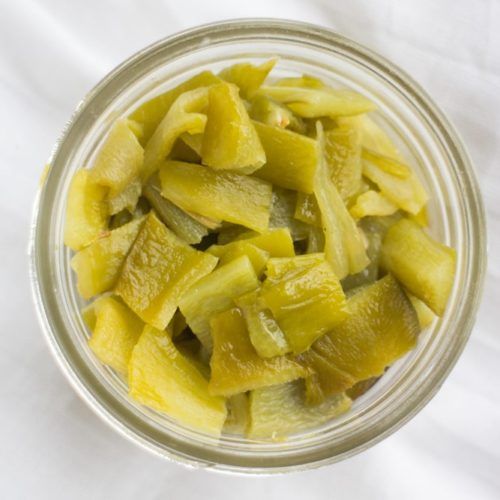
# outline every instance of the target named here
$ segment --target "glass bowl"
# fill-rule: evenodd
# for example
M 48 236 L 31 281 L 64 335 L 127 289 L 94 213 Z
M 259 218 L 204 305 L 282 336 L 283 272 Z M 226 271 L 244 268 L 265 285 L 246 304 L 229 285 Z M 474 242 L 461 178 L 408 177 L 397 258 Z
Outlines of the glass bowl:
M 105 77 L 79 104 L 52 153 L 49 170 L 36 201 L 31 238 L 31 282 L 41 325 L 55 358 L 78 393 L 114 429 L 137 444 L 160 456 L 186 464 L 234 472 L 267 473 L 310 468 L 344 459 L 371 446 L 400 427 L 419 411 L 437 391 L 460 355 L 471 331 L 481 292 L 485 263 L 485 228 L 483 208 L 470 160 L 453 127 L 423 90 L 403 71 L 369 50 L 329 30 L 312 25 L 282 20 L 245 19 L 212 24 L 189 30 L 160 41 L 134 55 Z M 458 256 L 456 278 L 445 315 L 423 332 L 416 349 L 392 366 L 375 386 L 355 402 L 350 412 L 320 427 L 294 435 L 284 442 L 264 443 L 233 436 L 224 436 L 218 439 L 187 428 L 166 416 L 144 407 L 128 398 L 126 384 L 111 370 L 100 363 L 87 346 L 88 333 L 79 311 L 82 306 L 69 265 L 70 253 L 63 245 L 65 202 L 69 182 L 75 170 L 91 164 L 96 151 L 116 118 L 127 115 L 140 103 L 205 69 L 217 70 L 234 62 L 263 60 L 275 56 L 280 58 L 275 72 L 280 76 L 304 73 L 313 74 L 333 84 L 359 91 L 379 105 L 374 119 L 386 130 L 409 160 L 430 194 L 430 231 L 441 241 L 456 248 Z

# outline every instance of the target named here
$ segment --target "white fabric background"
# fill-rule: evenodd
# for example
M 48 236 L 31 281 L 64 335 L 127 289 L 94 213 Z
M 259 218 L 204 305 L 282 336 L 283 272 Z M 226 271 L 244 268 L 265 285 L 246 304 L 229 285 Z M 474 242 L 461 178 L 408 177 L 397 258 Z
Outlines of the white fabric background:
M 500 349 L 499 331 L 500 261 L 500 2 L 496 0 L 343 1 L 327 0 L 185 0 L 177 1 L 89 0 L 78 2 L 63 0 L 0 0 L 0 319 L 2 339 L 0 346 L 0 498 L 81 499 L 231 498 L 344 499 L 500 499 Z M 188 469 L 155 458 L 121 438 L 100 421 L 73 392 L 51 358 L 36 321 L 28 284 L 26 251 L 31 208 L 41 169 L 60 131 L 79 99 L 104 75 L 129 55 L 161 37 L 200 23 L 245 16 L 286 17 L 326 25 L 370 47 L 403 67 L 421 83 L 456 124 L 475 161 L 489 215 L 490 262 L 483 303 L 474 333 L 456 368 L 432 402 L 402 430 L 367 452 L 335 466 L 309 472 L 262 479 L 235 477 Z

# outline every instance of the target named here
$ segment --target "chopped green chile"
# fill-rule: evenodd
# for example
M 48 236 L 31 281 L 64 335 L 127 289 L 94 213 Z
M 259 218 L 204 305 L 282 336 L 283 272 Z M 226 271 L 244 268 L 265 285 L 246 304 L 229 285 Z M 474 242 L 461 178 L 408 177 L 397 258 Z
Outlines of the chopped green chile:
M 280 188 L 273 188 L 273 199 L 271 209 L 269 226 L 272 228 L 279 228 L 286 227 L 289 229 L 294 241 L 306 239 L 308 235 L 308 226 L 302 221 L 295 219 L 295 211 L 297 203 L 297 193 L 293 191 Z
M 171 202 L 161 195 L 161 188 L 153 183 L 149 183 L 144 188 L 144 195 L 148 200 L 157 213 L 160 219 L 179 237 L 190 244 L 200 243 L 203 237 L 208 234 L 208 229 L 202 224 Z
M 147 101 L 141 105 L 128 117 L 142 127 L 141 144 L 146 145 L 160 123 L 164 118 L 177 98 L 187 92 L 202 87 L 207 87 L 218 82 L 222 81 L 210 71 L 205 71 L 196 75 L 177 86 Z
M 171 201 L 181 208 L 210 218 L 219 219 L 242 225 L 256 231 L 264 231 L 268 228 L 272 198 L 272 186 L 267 182 L 256 178 L 227 171 L 216 171 L 200 165 L 170 161 L 166 161 L 160 168 L 160 178 L 163 196 Z
M 314 190 L 314 177 L 317 161 L 317 150 L 315 141 L 300 134 L 281 128 L 254 122 L 254 124 L 266 154 L 266 163 L 254 175 L 284 188 L 309 193 Z
M 211 167 L 216 170 L 230 170 L 244 174 L 249 174 L 260 168 L 266 161 L 266 155 L 258 135 L 245 107 L 238 95 L 238 90 L 236 86 L 226 83 L 221 83 L 210 88 L 208 94 L 207 123 L 202 137 L 201 150 L 202 163 Z
M 158 126 L 146 145 L 144 153 L 144 162 L 142 170 L 142 177 L 145 181 L 155 172 L 170 153 L 177 139 L 183 134 L 195 135 L 203 132 L 207 122 L 207 116 L 201 112 L 207 107 L 209 99 L 209 88 L 203 87 L 198 89 L 192 90 L 181 95 L 174 102 L 168 112 Z
M 322 128 L 318 123 L 318 140 L 319 158 L 315 182 L 315 195 L 320 211 L 325 237 L 325 252 L 328 260 L 338 278 L 342 279 L 348 275 L 357 273 L 364 269 L 369 263 L 361 234 L 359 230 L 344 204 L 331 178 L 327 163 L 324 157 L 324 140 Z
M 433 206 L 403 146 L 410 139 L 367 97 L 349 89 L 337 89 L 314 76 L 273 72 L 277 59 L 249 62 L 249 58 L 225 68 L 198 73 L 166 90 L 164 83 L 151 90 L 152 99 L 141 101 L 129 116 L 116 119 L 92 156 L 94 162 L 76 170 L 67 189 L 64 243 L 71 251 L 73 281 L 82 301 L 81 318 L 88 327 L 90 354 L 128 383 L 129 398 L 173 419 L 180 426 L 218 438 L 221 434 L 268 442 L 285 440 L 295 433 L 312 431 L 349 410 L 352 400 L 366 394 L 391 365 L 415 347 L 420 332 L 444 313 L 455 282 L 456 251 L 434 238 L 425 228 L 435 228 Z
M 184 293 L 180 300 L 179 307 L 188 325 L 207 349 L 211 351 L 213 342 L 210 332 L 210 317 L 231 307 L 234 299 L 258 287 L 258 278 L 248 257 L 243 256 L 218 268 L 206 276 L 197 281 L 189 290 Z
M 235 84 L 238 87 L 240 95 L 243 99 L 249 99 L 258 89 L 262 85 L 266 78 L 277 62 L 276 58 L 270 59 L 259 65 L 255 65 L 250 63 L 238 63 L 222 70 L 218 76 L 227 82 Z
M 291 351 L 285 336 L 269 309 L 268 310 L 259 298 L 259 291 L 255 290 L 236 299 L 235 302 L 242 311 L 246 324 L 250 340 L 259 355 L 264 358 L 269 358 L 285 354 Z
M 284 383 L 305 376 L 308 372 L 298 363 L 286 356 L 279 356 L 271 358 L 261 358 L 258 354 L 250 341 L 245 321 L 241 312 L 238 308 L 232 308 L 211 318 L 211 329 L 213 340 L 213 351 L 210 363 L 211 369 L 211 378 L 209 386 L 211 394 L 228 396 L 271 385 Z
M 383 267 L 394 274 L 411 293 L 420 299 L 438 315 L 443 315 L 449 295 L 453 286 L 456 262 L 456 254 L 455 250 L 434 240 L 416 223 L 407 219 L 402 219 L 389 228 L 383 240 L 381 257 Z
M 365 113 L 371 111 L 375 108 L 374 104 L 367 98 L 355 92 L 343 89 L 337 90 L 325 87 L 326 88 L 315 89 L 306 87 L 280 86 L 263 86 L 258 92 L 259 95 L 264 95 L 287 105 L 290 109 L 301 117 L 308 118 L 350 116 Z

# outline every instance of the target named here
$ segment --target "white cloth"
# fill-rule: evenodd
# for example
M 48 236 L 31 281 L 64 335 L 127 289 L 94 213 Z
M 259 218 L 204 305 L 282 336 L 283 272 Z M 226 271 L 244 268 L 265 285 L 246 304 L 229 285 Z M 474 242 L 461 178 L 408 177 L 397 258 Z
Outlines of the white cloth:
M 0 497 L 7 499 L 137 499 L 171 498 L 264 499 L 356 499 L 500 499 L 500 342 L 497 329 L 500 323 L 500 165 L 500 1 L 492 0 L 347 1 L 321 0 L 186 0 L 178 1 L 91 0 L 72 2 L 61 0 L 0 0 L 0 229 L 0 317 L 2 337 L 0 349 Z M 374 49 L 407 70 L 429 92 L 457 126 L 475 161 L 489 215 L 490 262 L 484 298 L 474 333 L 455 369 L 436 397 L 406 426 L 372 449 L 345 462 L 319 470 L 257 480 L 186 469 L 147 454 L 109 429 L 74 393 L 51 358 L 37 323 L 28 285 L 26 250 L 31 209 L 41 170 L 53 144 L 79 99 L 104 75 L 129 55 L 158 39 L 196 24 L 243 16 L 282 17 L 323 24 Z

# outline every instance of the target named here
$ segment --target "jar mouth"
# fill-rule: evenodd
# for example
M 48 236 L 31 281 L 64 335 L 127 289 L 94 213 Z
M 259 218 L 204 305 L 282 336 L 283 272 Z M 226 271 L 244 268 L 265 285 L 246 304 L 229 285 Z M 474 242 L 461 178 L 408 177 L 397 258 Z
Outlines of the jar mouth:
M 55 147 L 50 160 L 51 168 L 36 200 L 30 242 L 30 277 L 39 320 L 54 356 L 74 388 L 99 415 L 121 434 L 154 453 L 187 464 L 234 472 L 267 473 L 310 468 L 344 459 L 369 447 L 400 427 L 418 412 L 435 394 L 459 357 L 471 332 L 482 289 L 486 260 L 486 238 L 484 210 L 470 160 L 456 132 L 425 91 L 400 69 L 369 50 L 327 29 L 299 22 L 274 19 L 239 19 L 201 26 L 164 39 L 138 52 L 106 76 L 80 103 Z M 381 122 L 394 124 L 404 133 L 399 143 L 412 158 L 431 193 L 435 221 L 431 228 L 443 241 L 456 247 L 458 256 L 456 280 L 445 315 L 424 332 L 416 349 L 389 369 L 374 389 L 355 402 L 352 411 L 320 428 L 296 435 L 282 443 L 261 443 L 225 435 L 219 440 L 184 427 L 165 416 L 143 407 L 128 399 L 124 382 L 95 359 L 86 346 L 86 329 L 78 312 L 80 305 L 69 266 L 70 253 L 62 244 L 65 195 L 72 172 L 91 161 L 93 153 L 114 119 L 129 112 L 132 106 L 203 67 L 273 55 L 280 56 L 286 71 L 311 72 L 362 91 L 379 105 Z

